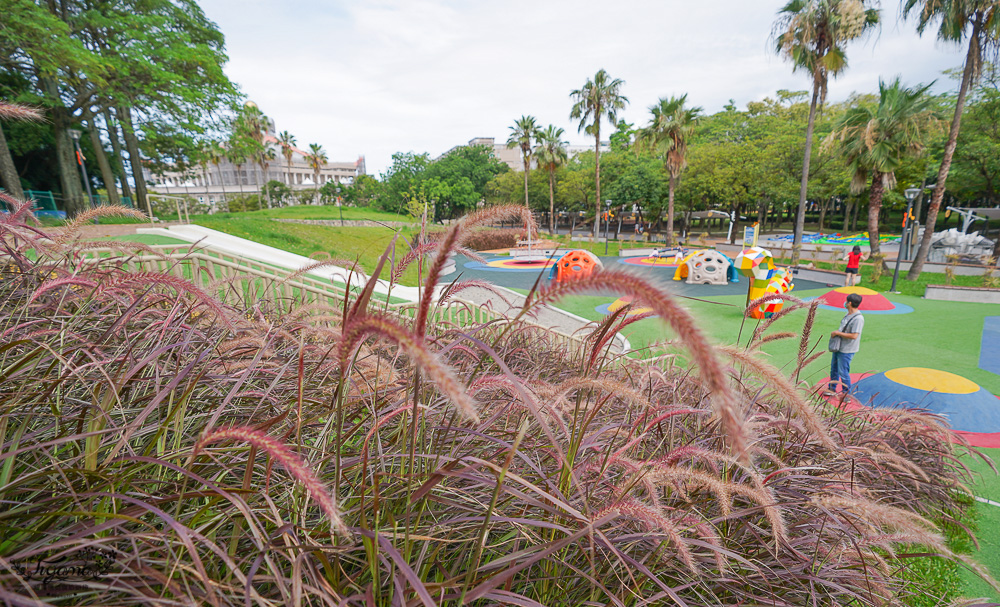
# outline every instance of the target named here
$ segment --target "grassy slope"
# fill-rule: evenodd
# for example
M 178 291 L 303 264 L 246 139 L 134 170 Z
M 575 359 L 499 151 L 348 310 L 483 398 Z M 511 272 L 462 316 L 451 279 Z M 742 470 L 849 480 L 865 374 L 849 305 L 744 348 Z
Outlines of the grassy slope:
M 281 223 L 251 213 L 247 214 L 222 214 L 192 218 L 192 223 L 305 256 L 318 252 L 327 252 L 332 258 L 352 261 L 358 259 L 362 268 L 367 272 L 372 271 L 398 231 L 381 227 L 347 227 Z M 416 286 L 416 268 L 412 266 L 403 275 L 400 282 L 405 285 Z M 410 240 L 418 231 L 414 228 L 401 228 L 399 232 L 401 240 Z M 408 249 L 404 244 L 400 250 L 404 251 Z

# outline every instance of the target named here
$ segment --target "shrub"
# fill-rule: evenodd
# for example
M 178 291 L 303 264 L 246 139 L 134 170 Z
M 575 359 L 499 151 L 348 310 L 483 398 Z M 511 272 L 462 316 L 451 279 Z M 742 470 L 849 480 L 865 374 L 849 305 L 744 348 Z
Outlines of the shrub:
M 609 337 L 634 319 L 612 314 L 580 348 L 518 319 L 454 327 L 427 287 L 417 307 L 395 314 L 371 299 L 374 277 L 397 274 L 424 251 L 385 256 L 369 282 L 351 300 L 333 305 L 303 302 L 292 277 L 269 298 L 264 285 L 190 273 L 181 259 L 169 274 L 136 271 L 122 258 L 88 258 L 72 227 L 51 242 L 20 224 L 26 208 L 0 221 L 8 256 L 0 285 L 0 392 L 4 395 L 0 418 L 0 589 L 18 605 L 41 593 L 62 604 L 496 604 L 897 605 L 907 590 L 894 559 L 896 548 L 917 543 L 955 559 L 927 517 L 966 506 L 956 497 L 967 474 L 953 457 L 953 434 L 928 415 L 891 410 L 845 412 L 803 395 L 791 380 L 756 355 L 760 342 L 790 336 L 757 331 L 749 345 L 713 348 L 673 297 L 632 275 L 612 271 L 531 294 L 525 309 L 588 289 L 615 289 L 650 307 L 674 329 L 679 363 L 667 366 L 606 353 Z M 468 240 L 471 228 L 522 208 L 501 206 L 465 219 L 443 234 L 425 286 L 435 286 L 448 253 Z M 53 586 L 30 572 L 41 559 L 83 565 Z M 808 363 L 812 305 L 796 367 Z M 791 297 L 784 314 L 803 306 Z
M 516 229 L 502 229 L 484 228 L 475 230 L 471 233 L 465 242 L 465 246 L 470 249 L 477 251 L 484 251 L 516 247 L 519 240 L 523 239 L 524 231 Z

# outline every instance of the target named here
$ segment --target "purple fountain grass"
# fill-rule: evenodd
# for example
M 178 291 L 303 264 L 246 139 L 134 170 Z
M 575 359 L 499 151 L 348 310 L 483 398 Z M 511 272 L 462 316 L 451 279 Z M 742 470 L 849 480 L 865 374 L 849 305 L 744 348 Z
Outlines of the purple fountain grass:
M 145 287 L 164 286 L 169 287 L 179 292 L 191 295 L 201 304 L 212 310 L 219 319 L 230 329 L 235 329 L 236 325 L 231 317 L 230 311 L 219 301 L 194 284 L 187 280 L 176 276 L 153 272 L 138 272 L 114 274 L 98 283 L 98 291 L 130 290 L 136 287 Z
M 128 217 L 141 220 L 148 220 L 148 217 L 140 211 L 122 206 L 113 206 L 112 205 L 95 207 L 87 210 L 75 216 L 70 223 L 65 226 L 53 239 L 56 243 L 64 245 L 77 237 L 81 228 L 86 225 L 101 217 Z
M 804 423 L 812 435 L 828 448 L 835 451 L 840 448 L 832 439 L 821 417 L 811 405 L 803 399 L 801 395 L 791 382 L 776 368 L 742 349 L 731 346 L 720 346 L 716 348 L 727 355 L 763 380 L 766 385 L 773 389 Z
M 439 305 L 444 305 L 451 299 L 455 297 L 462 291 L 473 288 L 477 288 L 485 290 L 495 295 L 499 298 L 508 306 L 513 306 L 513 304 L 501 290 L 494 284 L 485 280 L 477 279 L 468 279 L 457 282 L 451 283 L 446 289 L 439 301 Z
M 526 302 L 525 306 L 551 302 L 576 293 L 591 291 L 616 292 L 625 294 L 653 309 L 655 313 L 667 322 L 685 345 L 699 369 L 702 378 L 712 395 L 713 408 L 721 421 L 732 450 L 740 458 L 748 457 L 748 448 L 751 438 L 746 429 L 736 397 L 729 384 L 727 373 L 716 357 L 712 346 L 697 325 L 691 315 L 676 302 L 671 294 L 632 274 L 612 270 L 605 271 L 564 283 L 560 283 L 538 291 L 535 300 Z
M 23 121 L 43 121 L 43 115 L 41 109 L 30 105 L 0 101 L 0 119 Z
M 202 436 L 193 449 L 192 459 L 203 449 L 213 443 L 230 440 L 235 440 L 248 443 L 267 453 L 280 464 L 304 487 L 330 520 L 331 529 L 344 536 L 349 535 L 349 530 L 341 519 L 341 515 L 329 492 L 325 488 L 320 480 L 298 455 L 293 452 L 286 444 L 252 427 L 233 427 L 213 430 Z
M 35 302 L 42 296 L 50 291 L 64 287 L 69 286 L 85 287 L 91 289 L 96 289 L 99 283 L 77 276 L 67 276 L 69 277 L 60 278 L 43 282 L 41 286 L 34 291 L 28 300 L 29 303 Z
M 357 274 L 362 278 L 364 278 L 363 270 L 357 260 L 352 261 L 338 258 L 331 258 L 331 259 L 319 261 L 315 263 L 309 264 L 289 274 L 276 284 L 279 286 L 285 284 L 305 274 L 314 270 L 330 267 L 340 268 L 342 267 L 347 268 L 349 274 Z
M 627 517 L 642 522 L 649 532 L 659 532 L 665 535 L 678 554 L 681 560 L 692 574 L 696 575 L 700 573 L 690 550 L 674 522 L 656 509 L 652 508 L 633 499 L 625 499 L 609 506 L 603 510 L 594 515 L 593 520 L 600 520 L 612 513 L 620 517 Z
M 419 334 L 414 334 L 386 317 L 373 314 L 353 319 L 344 326 L 342 340 L 339 346 L 339 359 L 341 368 L 345 373 L 349 368 L 349 362 L 361 342 L 368 336 L 373 334 L 397 344 L 437 386 L 440 391 L 451 400 L 462 417 L 473 422 L 478 422 L 477 404 L 453 370 L 436 355 L 428 350 Z

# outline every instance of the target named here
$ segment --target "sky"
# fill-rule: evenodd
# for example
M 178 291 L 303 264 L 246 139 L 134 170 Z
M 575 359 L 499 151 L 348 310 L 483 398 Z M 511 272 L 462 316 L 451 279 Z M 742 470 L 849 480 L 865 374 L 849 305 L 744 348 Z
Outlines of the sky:
M 353 161 L 363 154 L 369 175 L 386 171 L 394 152 L 429 152 L 432 158 L 477 136 L 506 141 L 510 126 L 522 115 L 533 115 L 542 126 L 552 124 L 565 129 L 564 139 L 573 144 L 593 143 L 570 118 L 571 94 L 602 68 L 625 83 L 621 92 L 631 101 L 621 117 L 639 127 L 649 122 L 649 109 L 659 98 L 688 93 L 688 102 L 715 114 L 732 98 L 739 108 L 782 90 L 807 90 L 810 78 L 774 54 L 770 33 L 778 11 L 786 0 L 489 0 L 201 0 L 201 6 L 225 35 L 229 58 L 227 73 L 276 125 L 296 136 L 300 148 L 321 143 L 331 161 Z M 877 35 L 848 47 L 849 68 L 830 84 L 829 101 L 845 100 L 852 92 L 877 92 L 878 80 L 898 76 L 908 85 L 937 81 L 934 91 L 957 89 L 957 83 L 940 72 L 962 65 L 963 49 L 936 41 L 931 31 L 919 38 L 912 21 L 902 21 L 896 1 L 883 1 L 882 26 Z

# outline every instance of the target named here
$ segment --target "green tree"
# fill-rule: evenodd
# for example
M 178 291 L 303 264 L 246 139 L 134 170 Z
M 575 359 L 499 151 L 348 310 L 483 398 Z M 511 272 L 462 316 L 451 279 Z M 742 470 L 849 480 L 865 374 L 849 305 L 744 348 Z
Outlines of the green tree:
M 812 81 L 812 91 L 802 167 L 798 207 L 794 234 L 792 264 L 797 262 L 803 234 L 806 202 L 816 113 L 825 100 L 829 77 L 839 75 L 847 66 L 845 47 L 847 43 L 868 33 L 879 24 L 879 11 L 866 6 L 867 0 L 790 0 L 780 11 L 774 30 L 777 53 L 793 64 L 793 71 L 804 70 L 810 74 Z
M 689 141 L 701 116 L 702 108 L 698 107 L 689 108 L 685 107 L 687 94 L 677 97 L 661 98 L 658 104 L 650 108 L 652 115 L 649 125 L 639 132 L 638 139 L 662 158 L 668 174 L 667 241 L 668 246 L 672 244 L 674 225 L 674 203 L 675 189 L 681 173 L 687 166 L 686 158 Z
M 619 79 L 612 79 L 603 68 L 595 74 L 593 80 L 589 79 L 580 89 L 573 90 L 569 95 L 574 102 L 570 115 L 570 119 L 580 119 L 578 132 L 585 132 L 595 137 L 595 207 L 594 234 L 595 238 L 599 236 L 600 228 L 601 199 L 600 176 L 600 129 L 601 121 L 606 118 L 611 124 L 617 123 L 617 115 L 628 103 L 628 99 L 621 94 L 621 89 L 625 82 Z
M 313 170 L 314 178 L 315 196 L 316 204 L 319 204 L 319 177 L 321 168 L 327 164 L 328 158 L 321 145 L 313 143 L 309 145 L 309 152 L 305 158 L 308 164 Z
M 565 164 L 569 160 L 566 147 L 569 143 L 562 140 L 564 129 L 551 125 L 538 132 L 538 139 L 539 146 L 535 149 L 535 155 L 538 160 L 539 167 L 547 171 L 549 178 L 549 197 L 550 201 L 549 212 L 549 230 L 551 234 L 555 234 L 556 219 L 555 210 L 555 175 L 556 169 Z
M 996 48 L 1000 32 L 1000 0 L 903 0 L 903 12 L 906 17 L 916 14 L 918 22 L 917 29 L 921 36 L 933 22 L 940 21 L 937 36 L 942 41 L 958 44 L 968 36 L 968 46 L 955 108 L 931 200 L 929 205 L 924 234 L 916 257 L 907 274 L 907 280 L 917 280 L 928 255 L 937 217 L 946 188 L 946 184 L 956 147 L 967 94 L 972 83 L 978 80 L 982 72 L 984 52 L 991 48 Z
M 937 122 L 933 109 L 933 100 L 926 94 L 931 85 L 906 88 L 897 78 L 890 84 L 880 81 L 880 94 L 877 106 L 862 104 L 848 110 L 837 123 L 834 132 L 826 139 L 832 145 L 836 145 L 847 162 L 852 177 L 851 186 L 853 193 L 861 192 L 870 181 L 868 224 L 871 256 L 880 256 L 879 229 L 879 217 L 884 193 L 896 187 L 896 173 L 906 157 L 922 153 L 926 146 L 928 132 Z

